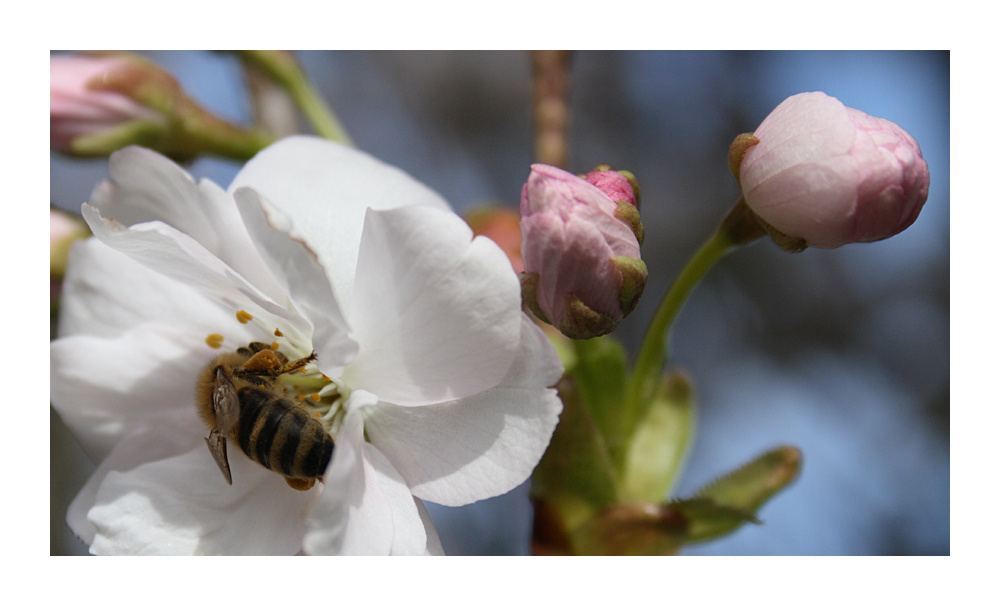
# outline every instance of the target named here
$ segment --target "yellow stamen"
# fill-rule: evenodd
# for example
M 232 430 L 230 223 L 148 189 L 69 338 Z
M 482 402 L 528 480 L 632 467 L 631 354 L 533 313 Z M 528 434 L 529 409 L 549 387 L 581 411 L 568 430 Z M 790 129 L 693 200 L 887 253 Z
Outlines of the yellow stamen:
M 240 309 L 236 314 L 237 319 L 240 323 L 245 324 L 252 320 L 253 316 L 244 310 Z
M 297 394 L 295 398 L 297 401 L 301 401 L 305 399 L 306 395 L 303 393 L 301 392 Z
M 216 333 L 212 333 L 207 336 L 205 340 L 206 343 L 209 347 L 217 349 L 220 348 L 224 339 L 223 335 Z
M 277 328 L 275 328 L 274 332 L 274 336 L 278 337 L 282 337 L 283 335 L 283 333 Z
M 271 347 L 270 345 L 271 350 L 277 350 L 279 346 L 279 343 L 277 342 L 272 342 Z
M 308 396 L 316 402 L 319 402 L 321 398 L 319 394 L 317 393 L 313 393 Z

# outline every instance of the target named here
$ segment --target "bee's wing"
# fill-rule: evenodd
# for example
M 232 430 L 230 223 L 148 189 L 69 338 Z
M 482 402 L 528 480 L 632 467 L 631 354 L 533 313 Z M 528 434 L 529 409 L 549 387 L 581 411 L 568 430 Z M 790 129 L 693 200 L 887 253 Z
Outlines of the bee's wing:
M 221 368 L 216 369 L 215 388 L 212 394 L 212 399 L 217 428 L 223 436 L 228 435 L 238 422 L 240 410 L 240 404 L 237 391 L 232 382 Z
M 217 429 L 213 429 L 205 440 L 209 450 L 228 484 L 232 485 L 232 479 L 227 454 L 227 443 L 226 439 Z

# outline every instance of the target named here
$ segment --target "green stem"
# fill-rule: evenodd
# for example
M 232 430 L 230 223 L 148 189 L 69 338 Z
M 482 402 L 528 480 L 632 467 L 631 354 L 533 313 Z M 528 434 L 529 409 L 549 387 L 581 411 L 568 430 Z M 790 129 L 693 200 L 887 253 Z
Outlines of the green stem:
M 701 246 L 676 279 L 662 300 L 646 332 L 637 357 L 633 374 L 628 389 L 627 406 L 630 416 L 627 422 L 629 433 L 644 416 L 659 383 L 662 368 L 667 356 L 667 342 L 672 324 L 692 290 L 712 266 L 736 245 L 730 237 L 721 228 Z
M 645 334 L 628 387 L 626 406 L 626 435 L 632 435 L 637 423 L 644 418 L 659 384 L 662 369 L 667 356 L 667 344 L 672 324 L 690 293 L 711 267 L 727 253 L 737 247 L 754 241 L 766 235 L 767 231 L 741 195 L 725 217 L 716 231 L 693 256 L 669 289 L 660 304 Z
M 255 65 L 286 90 L 318 135 L 327 139 L 349 145 L 355 145 L 332 110 L 327 105 L 312 85 L 290 53 L 281 51 L 270 51 L 254 50 L 238 52 L 242 57 Z
M 327 139 L 349 145 L 354 145 L 352 140 L 335 115 L 304 76 L 287 86 L 289 94 L 299 107 L 303 114 L 319 135 Z

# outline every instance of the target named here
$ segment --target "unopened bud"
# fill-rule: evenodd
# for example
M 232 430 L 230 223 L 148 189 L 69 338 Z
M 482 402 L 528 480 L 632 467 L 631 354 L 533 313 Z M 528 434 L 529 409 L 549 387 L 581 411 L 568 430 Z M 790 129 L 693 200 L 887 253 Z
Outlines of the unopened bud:
M 202 153 L 210 153 L 238 159 L 248 159 L 270 142 L 272 137 L 260 131 L 248 131 L 227 123 L 205 110 L 184 94 L 180 85 L 170 74 L 143 58 L 125 53 L 104 53 L 78 56 L 50 57 L 50 145 L 52 149 L 66 154 L 85 157 L 104 156 L 129 145 L 142 145 L 180 160 L 188 160 Z
M 928 197 L 929 171 L 918 144 L 906 131 L 890 121 L 870 116 L 822 93 L 815 92 L 796 95 L 785 100 L 766 118 L 752 135 L 738 137 L 730 153 L 730 165 L 740 184 L 746 204 L 756 215 L 775 241 L 788 250 L 800 250 L 806 247 L 835 248 L 849 243 L 881 240 L 899 233 L 914 222 Z
M 159 113 L 119 91 L 101 89 L 107 78 L 114 79 L 114 74 L 132 70 L 134 58 L 126 56 L 93 57 L 89 56 L 57 56 L 50 58 L 50 145 L 52 149 L 64 153 L 84 156 L 108 154 L 119 147 L 133 143 L 145 143 L 164 137 L 167 129 L 167 119 Z M 108 148 L 97 143 L 107 140 L 111 132 L 121 132 L 117 138 L 122 141 L 117 147 Z
M 522 294 L 526 305 L 542 320 L 551 324 L 571 338 L 586 339 L 610 333 L 624 317 L 634 309 L 646 284 L 647 271 L 639 250 L 642 229 L 634 203 L 626 196 L 617 201 L 589 181 L 552 166 L 535 164 L 523 189 L 520 208 L 524 272 L 522 276 Z M 611 190 L 622 193 L 626 190 L 619 188 Z
M 585 180 L 602 190 L 614 201 L 627 201 L 638 208 L 640 200 L 640 191 L 634 175 L 628 171 L 617 171 L 607 164 L 601 164 L 584 176 Z

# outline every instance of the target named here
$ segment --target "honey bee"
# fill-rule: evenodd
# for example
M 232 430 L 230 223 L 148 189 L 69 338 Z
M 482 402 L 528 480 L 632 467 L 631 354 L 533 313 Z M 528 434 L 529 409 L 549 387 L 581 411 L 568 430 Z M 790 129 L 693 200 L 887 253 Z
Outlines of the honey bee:
M 286 398 L 285 388 L 277 383 L 278 376 L 300 369 L 316 358 L 315 354 L 290 362 L 287 357 L 263 343 L 254 342 L 231 353 L 221 354 L 205 367 L 198 380 L 196 388 L 197 406 L 201 417 L 211 432 L 205 440 L 209 450 L 227 482 L 231 485 L 232 479 L 227 454 L 227 439 L 235 441 L 249 458 L 266 468 L 282 475 L 290 486 L 298 490 L 309 490 L 323 474 L 332 456 L 335 443 L 324 426 L 301 405 Z

